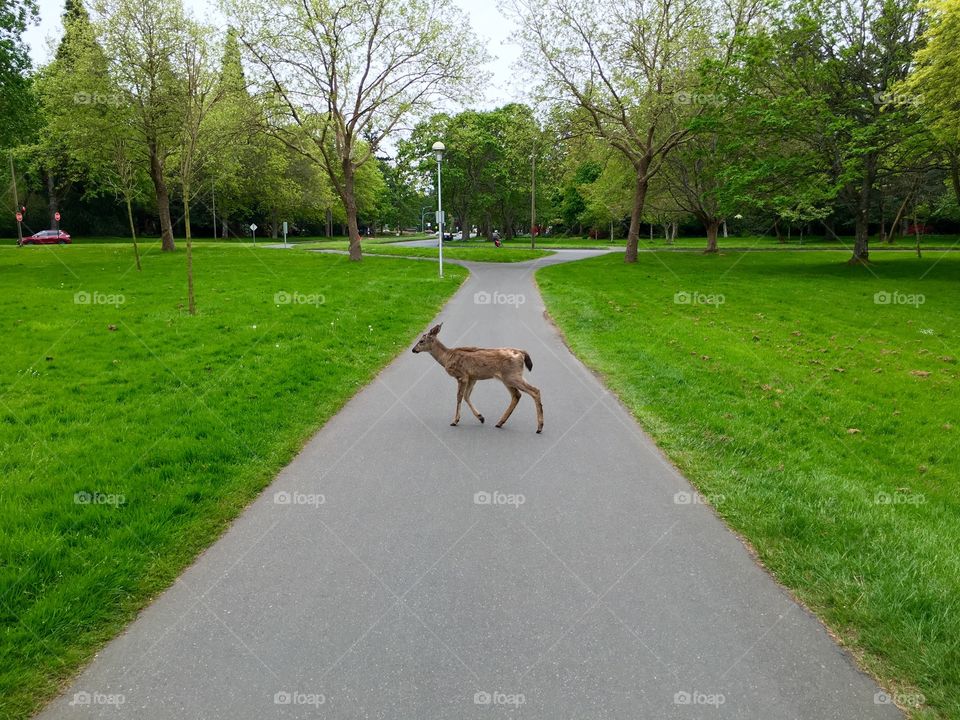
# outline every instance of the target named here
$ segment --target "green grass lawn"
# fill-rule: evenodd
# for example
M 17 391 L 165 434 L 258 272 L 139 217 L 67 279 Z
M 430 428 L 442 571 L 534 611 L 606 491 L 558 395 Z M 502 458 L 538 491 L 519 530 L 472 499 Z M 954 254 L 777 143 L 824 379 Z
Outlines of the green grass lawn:
M 842 236 L 839 240 L 820 236 L 807 236 L 801 240 L 796 234 L 781 244 L 773 236 L 734 236 L 717 239 L 720 250 L 737 248 L 790 250 L 799 248 L 845 250 L 852 251 L 854 238 Z M 552 249 L 574 249 L 616 247 L 625 247 L 625 240 L 621 238 L 611 243 L 605 238 L 594 239 L 577 237 L 550 236 L 537 238 L 537 248 Z M 639 243 L 640 250 L 703 250 L 706 245 L 706 237 L 679 237 L 672 244 L 668 245 L 662 236 L 655 235 L 652 241 L 647 234 L 640 234 Z M 921 250 L 939 248 L 960 248 L 960 237 L 951 235 L 926 235 L 921 240 Z M 914 248 L 915 238 L 895 238 L 892 243 L 881 243 L 877 237 L 871 239 L 871 250 L 905 249 Z M 513 239 L 505 244 L 512 247 L 529 247 L 531 239 L 527 236 Z
M 541 269 L 536 275 L 548 308 L 575 352 L 597 371 L 702 493 L 721 498 L 715 509 L 755 546 L 763 563 L 836 631 L 870 669 L 897 691 L 923 693 L 928 707 L 915 716 L 960 717 L 960 370 L 960 255 L 930 252 L 921 260 L 908 253 L 881 253 L 869 267 L 850 267 L 835 253 L 662 254 L 641 256 L 638 264 L 626 266 L 617 255 Z
M 406 349 L 467 274 L 455 266 L 439 281 L 433 264 L 370 258 L 359 264 L 340 256 L 203 245 L 194 248 L 198 316 L 186 314 L 184 253 L 147 253 L 142 274 L 134 270 L 129 246 L 97 245 L 0 249 L 0 322 L 5 342 L 0 387 L 0 718 L 26 718 L 205 548 L 298 451 L 307 438 L 398 353 Z
M 444 259 L 502 263 L 518 262 L 535 259 L 551 255 L 551 251 L 543 250 L 533 250 L 517 248 L 498 248 L 487 243 L 475 245 L 462 244 L 454 246 L 444 245 Z M 438 250 L 434 248 L 402 247 L 389 247 L 380 246 L 367 252 L 371 253 L 395 255 L 414 257 L 423 257 L 438 258 Z
M 458 243 L 454 245 L 444 244 L 444 258 L 469 261 L 505 263 L 525 261 L 551 255 L 549 250 L 533 250 L 518 248 L 497 248 L 491 244 L 483 243 Z M 391 255 L 411 257 L 438 258 L 438 249 L 428 247 L 394 247 L 382 244 L 375 247 L 364 247 L 363 251 L 365 255 Z M 311 244 L 310 248 L 344 250 L 348 249 L 348 241 L 337 243 Z

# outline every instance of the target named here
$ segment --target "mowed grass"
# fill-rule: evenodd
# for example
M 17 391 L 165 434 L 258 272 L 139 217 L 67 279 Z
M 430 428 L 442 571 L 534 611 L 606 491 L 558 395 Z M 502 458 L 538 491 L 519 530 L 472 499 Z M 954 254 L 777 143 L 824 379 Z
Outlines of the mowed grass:
M 306 439 L 397 354 L 406 349 L 467 274 L 455 266 L 439 281 L 433 264 L 369 258 L 360 263 L 325 254 L 197 246 L 194 251 L 198 316 L 186 314 L 185 253 L 146 255 L 142 274 L 133 269 L 130 246 L 79 246 L 0 249 L 0 321 L 4 342 L 0 388 L 0 718 L 27 717 L 206 547 L 301 447 Z
M 598 372 L 703 494 L 715 499 L 716 510 L 754 545 L 763 563 L 817 613 L 908 706 L 924 695 L 927 709 L 913 709 L 917 717 L 960 717 L 960 272 L 960 254 L 931 253 L 922 259 L 905 253 L 878 255 L 870 267 L 849 266 L 835 253 L 733 253 L 716 256 L 659 253 L 626 266 L 618 254 L 541 269 L 536 275 L 548 308 L 575 352 Z
M 497 248 L 491 244 L 463 244 L 453 246 L 444 244 L 444 259 L 502 263 L 521 262 L 551 255 L 551 251 L 501 247 Z M 394 246 L 381 244 L 374 247 L 367 247 L 362 250 L 366 256 L 385 255 L 408 257 L 438 258 L 438 248 L 424 247 Z M 349 244 L 345 240 L 341 243 L 326 243 L 318 247 L 322 249 L 346 250 Z
M 775 236 L 734 236 L 717 238 L 720 250 L 742 249 L 765 250 L 826 249 L 852 252 L 854 237 L 837 237 L 809 236 L 802 238 L 794 234 L 780 243 Z M 577 237 L 553 236 L 542 236 L 537 238 L 536 247 L 546 249 L 625 248 L 626 240 L 620 237 L 611 242 L 604 235 L 596 239 Z M 647 234 L 641 233 L 638 246 L 641 251 L 687 250 L 702 251 L 706 246 L 706 237 L 679 237 L 668 245 L 662 235 L 657 235 L 651 240 Z M 921 251 L 947 248 L 960 249 L 960 237 L 953 235 L 924 235 L 921 240 Z M 875 237 L 871 239 L 871 251 L 901 250 L 912 249 L 916 242 L 913 236 L 895 238 L 892 243 L 881 242 Z M 530 240 L 528 236 L 516 238 L 506 243 L 509 247 L 530 247 Z

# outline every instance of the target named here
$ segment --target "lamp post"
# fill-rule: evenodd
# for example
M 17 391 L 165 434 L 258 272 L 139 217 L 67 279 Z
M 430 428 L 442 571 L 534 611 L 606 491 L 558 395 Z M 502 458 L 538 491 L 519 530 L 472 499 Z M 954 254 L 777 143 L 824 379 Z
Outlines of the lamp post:
M 441 176 L 441 162 L 445 149 L 445 145 L 439 141 L 433 144 L 432 149 L 435 154 L 437 162 L 437 184 L 438 206 L 437 220 L 439 228 L 438 240 L 439 256 L 439 276 L 443 279 L 443 233 L 444 221 L 442 207 Z

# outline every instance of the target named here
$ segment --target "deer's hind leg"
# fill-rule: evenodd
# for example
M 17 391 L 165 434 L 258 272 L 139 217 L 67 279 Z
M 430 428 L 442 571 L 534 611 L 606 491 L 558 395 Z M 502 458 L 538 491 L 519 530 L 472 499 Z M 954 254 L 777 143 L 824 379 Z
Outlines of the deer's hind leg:
M 510 404 L 496 425 L 497 428 L 501 428 L 513 412 L 521 397 L 521 393 L 516 387 L 505 384 L 512 397 Z
M 470 378 L 467 382 L 464 394 L 464 399 L 470 409 L 482 425 L 485 421 L 483 416 L 473 405 L 471 401 L 471 393 L 477 381 L 475 378 Z
M 527 393 L 531 396 L 535 403 L 537 416 L 537 433 L 541 433 L 543 426 L 543 413 L 541 399 L 541 394 L 539 389 L 523 380 L 521 380 L 516 384 L 517 389 Z
M 453 426 L 457 426 L 460 420 L 461 405 L 467 385 L 467 381 L 463 379 L 459 378 L 457 380 L 458 384 L 456 408 L 455 416 L 453 422 L 449 425 Z

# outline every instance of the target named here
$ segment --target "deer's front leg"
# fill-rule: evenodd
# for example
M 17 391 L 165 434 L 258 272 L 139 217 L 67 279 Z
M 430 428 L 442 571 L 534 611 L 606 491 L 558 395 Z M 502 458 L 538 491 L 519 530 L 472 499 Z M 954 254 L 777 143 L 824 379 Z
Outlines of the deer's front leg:
M 466 387 L 466 381 L 458 378 L 458 382 L 457 399 L 455 416 L 451 426 L 457 426 L 460 420 L 460 415 L 461 405 Z

